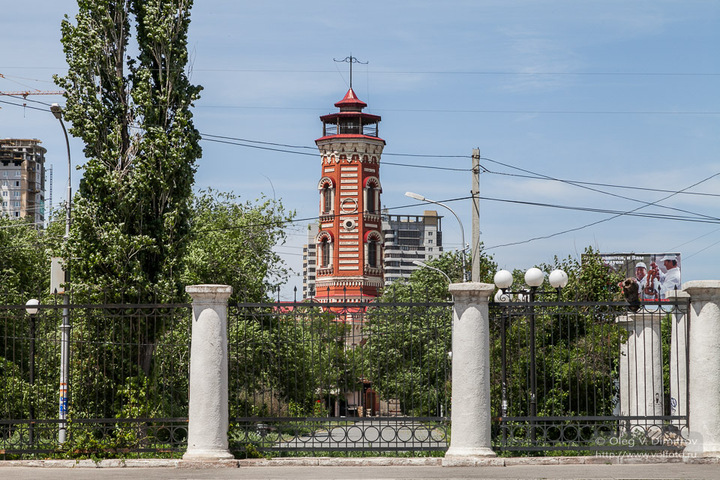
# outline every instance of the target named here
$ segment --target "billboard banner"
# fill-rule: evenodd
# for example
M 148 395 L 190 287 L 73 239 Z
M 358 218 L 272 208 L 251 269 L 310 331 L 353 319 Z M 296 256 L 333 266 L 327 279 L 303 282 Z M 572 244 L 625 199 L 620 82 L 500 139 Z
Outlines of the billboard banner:
M 611 254 L 599 254 L 604 263 L 614 271 L 619 273 L 626 278 L 635 278 L 638 284 L 640 299 L 647 301 L 666 299 L 667 292 L 681 288 L 681 253 L 613 253 Z

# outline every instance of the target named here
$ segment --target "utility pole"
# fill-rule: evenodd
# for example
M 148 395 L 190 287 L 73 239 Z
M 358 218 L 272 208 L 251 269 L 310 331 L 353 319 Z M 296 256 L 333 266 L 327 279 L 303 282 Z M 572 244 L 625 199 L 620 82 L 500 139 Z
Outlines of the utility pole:
M 480 230 L 479 207 L 479 186 L 480 164 L 480 151 L 478 147 L 472 150 L 472 187 L 471 191 L 472 199 L 472 234 L 471 259 L 472 263 L 471 268 L 471 282 L 480 282 Z

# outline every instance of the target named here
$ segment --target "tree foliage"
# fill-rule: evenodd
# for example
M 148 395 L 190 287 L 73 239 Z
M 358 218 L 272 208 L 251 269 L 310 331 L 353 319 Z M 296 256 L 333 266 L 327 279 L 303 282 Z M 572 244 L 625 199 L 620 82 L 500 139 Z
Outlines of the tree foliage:
M 233 299 L 248 302 L 257 302 L 266 299 L 266 294 L 282 282 L 287 273 L 282 261 L 272 248 L 285 241 L 284 225 L 291 220 L 293 213 L 286 213 L 280 201 L 261 199 L 255 203 L 249 202 L 239 203 L 236 195 L 209 190 L 196 195 L 192 210 L 191 237 L 186 256 L 182 278 L 184 284 L 223 284 L 233 286 Z
M 334 314 L 312 306 L 294 306 L 291 311 L 283 312 L 273 308 L 253 305 L 240 305 L 237 312 L 238 321 L 230 324 L 228 330 L 229 367 L 231 372 L 231 416 L 237 417 L 258 416 L 302 416 L 311 415 L 318 400 L 323 399 L 323 405 L 331 405 L 331 398 L 353 387 L 362 374 L 354 375 L 350 370 L 355 364 L 347 358 L 353 351 L 346 349 L 345 339 L 349 328 L 346 324 L 337 320 Z
M 406 281 L 398 281 L 385 288 L 380 300 L 384 302 L 401 301 L 444 301 L 450 298 L 448 289 L 449 281 L 456 282 L 461 282 L 463 277 L 461 252 L 456 251 L 445 252 L 438 258 L 425 262 L 430 268 L 420 267 L 414 271 Z M 497 267 L 492 256 L 485 253 L 480 245 L 480 282 L 492 283 L 492 278 Z M 468 260 L 467 267 L 472 263 Z
M 71 134 L 84 140 L 86 161 L 79 192 L 75 199 L 70 253 L 73 257 L 72 280 L 76 287 L 101 286 L 108 291 L 155 288 L 170 296 L 178 293 L 182 258 L 188 242 L 190 206 L 196 159 L 200 157 L 199 134 L 192 124 L 191 107 L 202 89 L 190 83 L 185 72 L 188 63 L 187 36 L 192 0 L 115 0 L 109 1 L 79 0 L 75 25 L 67 17 L 62 23 L 62 41 L 69 69 L 65 76 L 56 77 L 57 84 L 66 90 L 65 118 L 72 123 Z
M 463 279 L 461 254 L 457 252 L 446 252 L 437 259 L 427 262 L 429 268 L 421 267 L 413 272 L 407 282 L 397 282 L 384 290 L 379 304 L 404 302 L 409 304 L 395 307 L 381 307 L 370 309 L 365 330 L 368 340 L 363 357 L 366 361 L 368 375 L 383 399 L 399 399 L 401 407 L 405 413 L 417 415 L 440 415 L 448 411 L 450 388 L 449 390 L 452 313 L 449 303 L 448 279 Z M 492 276 L 496 267 L 492 257 L 481 251 L 481 281 L 488 281 Z
M 13 220 L 8 217 L 0 215 L 0 287 L 6 303 L 24 303 L 33 296 L 37 296 L 40 292 L 48 289 L 49 281 L 49 260 L 44 249 L 45 239 L 44 231 L 40 230 L 28 219 Z

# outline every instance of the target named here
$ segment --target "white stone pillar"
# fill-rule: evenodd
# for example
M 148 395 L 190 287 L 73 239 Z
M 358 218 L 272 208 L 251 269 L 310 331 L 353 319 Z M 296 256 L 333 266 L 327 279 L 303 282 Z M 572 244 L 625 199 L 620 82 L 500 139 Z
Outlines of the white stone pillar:
M 494 290 L 494 285 L 474 282 L 453 284 L 449 286 L 454 302 L 452 348 L 451 443 L 443 461 L 443 465 L 451 465 L 469 458 L 496 456 L 491 447 L 490 363 L 489 316 L 488 301 Z
M 625 344 L 621 346 L 620 373 L 620 387 L 621 415 L 630 416 L 664 416 L 664 410 L 661 329 L 662 312 L 651 312 L 631 313 L 617 318 L 618 323 L 626 328 L 629 334 Z M 654 436 L 661 432 L 662 422 L 655 420 L 633 420 L 628 427 L 630 431 Z
M 669 365 L 670 373 L 670 416 L 687 416 L 687 394 L 688 390 L 687 377 L 688 372 L 687 353 L 688 341 L 687 302 L 690 296 L 687 292 L 680 290 L 674 290 L 667 293 L 667 298 L 681 302 L 673 310 L 671 330 L 670 353 L 670 361 Z M 680 428 L 684 424 L 678 421 L 673 423 Z
M 709 457 L 720 457 L 720 281 L 691 281 L 683 284 L 683 290 L 691 296 L 691 302 L 689 344 L 689 402 L 688 406 L 689 420 L 689 442 L 684 451 L 686 454 Z
M 186 292 L 192 297 L 193 313 L 190 364 L 188 447 L 182 460 L 207 461 L 230 459 L 234 458 L 228 448 L 228 429 L 229 425 L 228 392 L 227 311 L 227 301 L 232 292 L 232 287 L 224 285 L 193 285 L 186 287 Z

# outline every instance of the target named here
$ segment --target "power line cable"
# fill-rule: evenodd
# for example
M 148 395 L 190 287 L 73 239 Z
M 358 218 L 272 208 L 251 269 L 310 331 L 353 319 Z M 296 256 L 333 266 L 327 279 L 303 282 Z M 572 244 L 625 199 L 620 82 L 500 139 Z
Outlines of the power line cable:
M 674 190 L 626 185 L 579 181 L 575 180 L 559 179 L 557 181 L 565 182 L 573 184 L 597 186 L 622 189 L 629 189 L 641 191 L 646 191 L 664 193 L 672 193 Z M 492 171 L 485 169 L 485 172 L 494 175 L 522 178 L 544 180 L 548 180 L 548 178 L 537 175 L 525 175 L 503 172 Z M 715 197 L 720 197 L 720 194 L 716 194 L 703 192 L 680 192 L 681 195 L 689 195 Z
M 485 160 L 502 165 L 506 167 L 515 169 L 550 180 L 571 185 L 597 193 L 635 202 L 649 206 L 654 205 L 661 208 L 704 217 L 711 219 L 716 219 L 716 217 L 700 214 L 677 208 L 658 204 L 661 200 L 654 202 L 648 202 L 638 199 L 605 191 L 580 183 L 560 179 L 546 175 L 536 173 L 529 170 L 514 166 L 485 157 L 481 157 L 481 160 Z M 670 196 L 676 195 L 678 193 L 673 191 Z
M 547 235 L 535 237 L 522 241 L 503 244 L 487 247 L 486 250 L 529 243 L 536 240 L 546 239 L 583 229 L 592 226 L 612 220 L 621 216 L 629 215 L 642 209 L 665 200 L 684 191 L 694 187 L 719 175 L 720 175 L 720 172 L 708 177 L 694 184 L 675 192 L 647 205 L 640 206 L 634 209 L 628 211 L 615 214 L 611 217 L 594 222 L 578 227 L 573 228 Z M 714 222 L 705 221 L 708 223 L 716 223 Z
M 0 103 L 6 104 L 19 107 L 24 108 L 46 112 L 49 110 L 45 109 L 36 107 L 29 105 L 12 103 L 4 100 L 0 100 Z
M 0 93 L 0 96 L 3 96 L 16 99 L 18 100 L 22 100 L 24 102 L 30 102 L 39 104 L 44 105 L 50 107 L 51 105 L 52 104 L 39 100 L 38 100 L 27 98 L 23 96 L 18 95 L 14 95 L 4 94 Z M 29 92 L 30 95 L 33 92 Z
M 715 233 L 719 231 L 720 231 L 720 229 L 716 229 L 712 231 L 699 236 L 694 238 L 679 245 L 675 246 L 670 249 L 666 250 L 669 251 L 678 251 L 681 247 L 689 244 L 707 236 Z
M 720 244 L 720 240 L 716 242 L 715 242 L 708 246 L 692 254 L 683 257 L 683 260 L 687 261 L 686 260 L 695 256 L 702 252 L 707 250 L 719 244 Z

